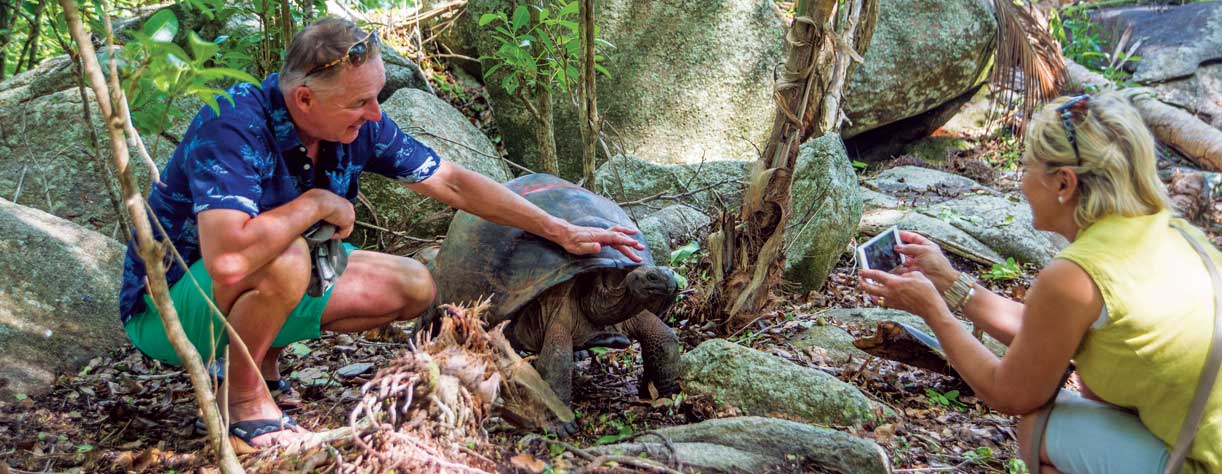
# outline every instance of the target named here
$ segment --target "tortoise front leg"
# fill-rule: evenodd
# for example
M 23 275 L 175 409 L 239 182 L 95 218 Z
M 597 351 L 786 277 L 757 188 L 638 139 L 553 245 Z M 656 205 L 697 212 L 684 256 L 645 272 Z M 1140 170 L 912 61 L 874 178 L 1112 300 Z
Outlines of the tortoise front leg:
M 652 382 L 659 395 L 665 397 L 679 392 L 679 360 L 681 348 L 679 340 L 671 328 L 653 313 L 647 310 L 642 310 L 635 316 L 624 322 L 622 327 L 629 337 L 640 343 L 643 357 L 644 370 L 639 388 L 639 397 L 650 398 L 648 384 Z
M 571 404 L 573 361 L 573 314 L 568 304 L 559 302 L 553 305 L 546 305 L 542 308 L 545 328 L 543 343 L 535 367 L 545 381 L 547 381 L 561 401 L 567 405 Z

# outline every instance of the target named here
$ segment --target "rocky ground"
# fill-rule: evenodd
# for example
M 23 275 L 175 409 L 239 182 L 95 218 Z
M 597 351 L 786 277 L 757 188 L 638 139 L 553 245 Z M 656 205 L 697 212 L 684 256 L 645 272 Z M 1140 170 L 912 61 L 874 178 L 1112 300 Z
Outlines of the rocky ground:
M 857 285 L 854 264 L 847 254 L 837 265 L 823 290 L 805 294 L 779 293 L 776 305 L 748 328 L 727 338 L 731 341 L 831 375 L 856 387 L 893 415 L 855 427 L 834 427 L 878 443 L 884 448 L 897 472 L 1024 472 L 1016 458 L 1015 419 L 987 409 L 960 380 L 882 359 L 842 354 L 801 342 L 812 328 L 837 327 L 856 337 L 872 334 L 874 325 L 831 316 L 830 309 L 868 306 Z M 0 401 L 0 472 L 203 472 L 211 459 L 204 437 L 192 427 L 197 415 L 191 388 L 183 371 L 153 363 L 129 347 L 120 347 L 74 374 L 62 375 L 49 395 Z M 580 468 L 586 448 L 629 440 L 650 430 L 738 414 L 708 398 L 679 396 L 672 399 L 642 400 L 636 396 L 636 381 L 640 371 L 640 353 L 633 349 L 599 351 L 580 363 L 574 403 L 581 431 L 563 443 L 520 431 L 495 417 L 484 425 L 489 441 L 475 448 L 503 472 L 558 472 Z M 281 367 L 296 386 L 303 401 L 293 414 L 301 425 L 316 431 L 344 426 L 360 389 L 380 367 L 409 348 L 404 326 L 393 330 L 354 336 L 332 335 L 288 348 Z M 886 173 L 904 166 L 933 167 L 966 176 L 1004 196 L 1015 196 L 1014 168 L 1019 158 L 1016 141 L 1006 132 L 985 132 L 967 117 L 894 160 L 860 170 L 862 182 L 877 189 Z M 693 286 L 668 317 L 689 351 L 714 335 L 698 314 L 703 269 L 699 254 L 679 264 Z M 953 256 L 958 268 L 973 272 L 1000 293 L 1021 300 L 1036 270 L 1031 266 L 992 266 Z M 440 88 L 442 95 L 487 132 L 493 132 L 486 101 L 476 88 Z M 1216 234 L 1219 222 L 1218 202 L 1205 202 L 1195 221 Z M 386 245 L 405 255 L 413 250 L 411 244 L 390 237 Z M 907 194 L 911 204 L 946 190 L 938 188 Z M 789 472 L 819 469 L 792 463 L 782 469 Z M 1163 166 L 1172 171 L 1181 164 L 1168 156 Z

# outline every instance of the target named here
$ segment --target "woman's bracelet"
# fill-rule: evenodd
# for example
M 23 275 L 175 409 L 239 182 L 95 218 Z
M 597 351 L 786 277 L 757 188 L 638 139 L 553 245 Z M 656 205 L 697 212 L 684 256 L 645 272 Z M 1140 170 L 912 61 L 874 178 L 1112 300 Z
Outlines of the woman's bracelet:
M 956 313 L 961 312 L 975 292 L 974 286 L 976 282 L 974 278 L 965 272 L 960 272 L 955 281 L 944 291 L 942 295 L 951 311 Z

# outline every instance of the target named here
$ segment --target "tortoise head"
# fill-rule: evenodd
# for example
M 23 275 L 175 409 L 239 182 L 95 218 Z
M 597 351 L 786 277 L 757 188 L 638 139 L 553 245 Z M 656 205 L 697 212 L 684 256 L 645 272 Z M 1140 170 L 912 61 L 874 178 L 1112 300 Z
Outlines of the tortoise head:
M 674 272 L 670 268 L 650 265 L 641 265 L 633 270 L 625 277 L 625 284 L 629 295 L 639 301 L 645 302 L 662 301 L 673 301 L 677 292 L 677 283 Z
M 675 297 L 678 292 L 678 283 L 675 279 L 675 272 L 665 266 L 641 265 L 628 273 L 623 282 L 628 291 L 628 295 L 637 301 L 645 304 L 645 306 L 657 314 L 661 314 L 661 310 L 670 307 L 670 303 L 675 302 Z

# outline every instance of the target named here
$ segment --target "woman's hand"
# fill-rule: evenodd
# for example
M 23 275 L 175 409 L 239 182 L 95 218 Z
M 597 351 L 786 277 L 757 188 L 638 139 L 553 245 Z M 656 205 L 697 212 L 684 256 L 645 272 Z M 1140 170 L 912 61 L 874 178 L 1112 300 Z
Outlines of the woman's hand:
M 930 318 L 951 313 L 936 286 L 921 271 L 912 271 L 898 275 L 876 270 L 859 270 L 859 286 L 871 297 L 871 301 L 880 306 L 903 310 L 917 315 L 929 322 Z
M 932 282 L 940 296 L 958 278 L 958 274 L 937 244 L 916 233 L 907 231 L 899 231 L 901 243 L 896 247 L 897 251 L 905 256 L 906 260 L 899 273 L 920 272 Z

